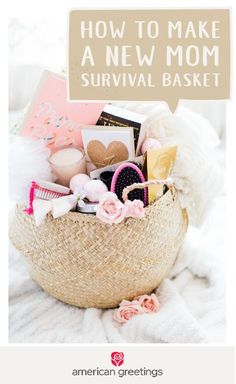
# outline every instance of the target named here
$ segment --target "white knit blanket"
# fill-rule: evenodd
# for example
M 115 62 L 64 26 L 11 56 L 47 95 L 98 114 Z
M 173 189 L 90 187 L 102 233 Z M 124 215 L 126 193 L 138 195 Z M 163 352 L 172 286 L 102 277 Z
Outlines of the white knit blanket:
M 46 343 L 170 343 L 211 343 L 224 342 L 225 323 L 224 318 L 224 281 L 223 262 L 224 252 L 223 245 L 224 241 L 222 232 L 224 212 L 224 197 L 220 196 L 215 201 L 213 207 L 201 229 L 189 228 L 184 245 L 177 261 L 174 266 L 168 279 L 164 280 L 157 292 L 162 305 L 160 311 L 155 314 L 138 315 L 124 325 L 120 325 L 113 320 L 114 310 L 82 309 L 63 304 L 51 297 L 31 281 L 22 257 L 10 245 L 9 276 L 9 342 Z

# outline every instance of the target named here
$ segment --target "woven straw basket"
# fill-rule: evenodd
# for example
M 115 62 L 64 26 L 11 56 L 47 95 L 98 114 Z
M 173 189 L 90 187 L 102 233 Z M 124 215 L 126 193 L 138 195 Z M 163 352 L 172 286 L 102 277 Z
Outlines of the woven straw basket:
M 175 261 L 187 229 L 188 221 L 186 211 L 181 209 L 176 190 L 171 186 L 168 191 L 157 201 L 145 209 L 146 213 L 143 219 L 137 219 L 129 218 L 119 224 L 108 225 L 103 223 L 93 215 L 71 212 L 57 219 L 53 219 L 51 215 L 48 215 L 45 223 L 39 227 L 35 227 L 34 218 L 25 214 L 22 205 L 17 205 L 14 219 L 10 225 L 9 235 L 13 244 L 26 258 L 32 278 L 37 283 L 47 292 L 56 298 L 66 303 L 81 307 L 111 308 L 116 306 L 124 299 L 130 300 L 141 294 L 149 293 L 158 286 L 167 275 Z

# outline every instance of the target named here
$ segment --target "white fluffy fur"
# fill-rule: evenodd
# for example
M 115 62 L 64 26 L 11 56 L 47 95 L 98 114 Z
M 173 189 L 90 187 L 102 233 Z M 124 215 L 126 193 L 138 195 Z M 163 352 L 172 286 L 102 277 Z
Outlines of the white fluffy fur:
M 19 202 L 28 202 L 30 182 L 36 179 L 41 179 L 49 181 L 54 181 L 55 179 L 51 172 L 50 166 L 47 160 L 51 152 L 46 148 L 42 141 L 36 141 L 26 137 L 12 135 L 10 136 L 9 151 L 9 193 L 10 199 Z
M 183 107 L 179 107 L 174 115 L 170 113 L 169 109 L 165 103 L 131 103 L 118 103 L 119 106 L 148 115 L 147 130 L 147 135 L 155 137 L 161 142 L 163 146 L 168 146 L 174 144 L 178 144 L 178 149 L 177 158 L 172 176 L 176 186 L 179 191 L 182 206 L 187 208 L 189 214 L 190 222 L 195 225 L 199 225 L 203 220 L 214 197 L 216 196 L 223 185 L 223 177 L 221 169 L 217 161 L 217 148 L 220 142 L 215 131 L 209 122 L 200 115 L 189 110 Z

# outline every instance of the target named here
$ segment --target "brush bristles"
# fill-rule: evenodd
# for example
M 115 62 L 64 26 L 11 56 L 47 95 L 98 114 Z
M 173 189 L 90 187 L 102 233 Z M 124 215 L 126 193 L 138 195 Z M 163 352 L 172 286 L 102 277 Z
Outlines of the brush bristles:
M 57 192 L 49 190 L 45 188 L 41 187 L 37 185 L 35 189 L 35 197 L 45 200 L 50 200 L 56 198 L 60 198 L 58 197 L 66 196 L 64 194 Z

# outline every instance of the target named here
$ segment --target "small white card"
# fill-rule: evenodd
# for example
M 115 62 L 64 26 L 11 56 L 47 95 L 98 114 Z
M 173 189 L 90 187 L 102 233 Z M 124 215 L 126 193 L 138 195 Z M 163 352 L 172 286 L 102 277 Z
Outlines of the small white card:
M 82 129 L 82 139 L 85 152 L 88 160 L 92 162 L 97 168 L 101 168 L 127 160 L 132 158 L 135 156 L 133 128 L 129 127 L 105 126 L 87 126 Z

